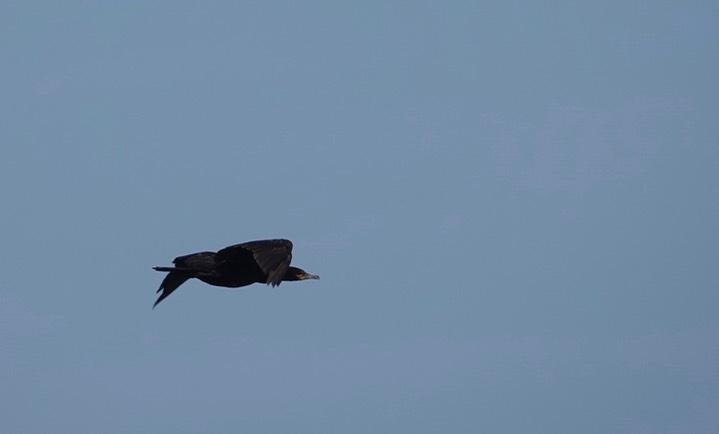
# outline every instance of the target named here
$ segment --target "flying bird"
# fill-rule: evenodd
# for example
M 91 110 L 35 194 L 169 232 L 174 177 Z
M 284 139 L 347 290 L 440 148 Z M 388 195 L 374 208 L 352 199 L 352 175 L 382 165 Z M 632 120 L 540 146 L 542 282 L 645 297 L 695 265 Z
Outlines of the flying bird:
M 174 267 L 152 267 L 157 271 L 168 272 L 157 291 L 160 295 L 154 304 L 153 308 L 186 281 L 191 278 L 196 278 L 210 285 L 234 288 L 246 286 L 255 283 L 265 283 L 274 287 L 278 285 L 283 281 L 293 281 L 309 279 L 319 279 L 318 275 L 310 274 L 299 268 L 290 266 L 293 245 L 290 240 L 282 239 L 251 241 L 230 246 L 215 252 L 200 252 L 177 257 L 173 260 Z

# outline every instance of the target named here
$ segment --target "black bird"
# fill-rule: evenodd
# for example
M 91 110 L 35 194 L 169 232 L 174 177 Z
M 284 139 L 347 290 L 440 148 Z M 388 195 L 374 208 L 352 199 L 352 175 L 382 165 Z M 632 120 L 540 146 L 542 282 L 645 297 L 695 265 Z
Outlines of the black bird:
M 301 269 L 289 265 L 292 258 L 292 243 L 285 239 L 272 239 L 247 242 L 230 246 L 216 252 L 200 252 L 175 258 L 173 262 L 174 267 L 153 267 L 156 271 L 168 272 L 157 291 L 162 293 L 154 304 L 153 308 L 186 281 L 191 278 L 196 278 L 211 285 L 234 288 L 246 286 L 255 283 L 266 283 L 276 287 L 283 281 L 293 281 L 309 279 L 319 279 L 318 275 L 310 274 Z

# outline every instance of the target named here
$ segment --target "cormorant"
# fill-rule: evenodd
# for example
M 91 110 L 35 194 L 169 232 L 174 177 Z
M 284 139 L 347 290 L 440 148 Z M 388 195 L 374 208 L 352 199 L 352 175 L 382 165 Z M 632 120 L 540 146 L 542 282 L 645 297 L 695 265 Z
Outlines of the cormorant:
M 301 269 L 289 265 L 292 258 L 292 243 L 285 239 L 272 239 L 247 242 L 230 246 L 215 252 L 202 252 L 176 257 L 173 262 L 174 267 L 152 267 L 157 271 L 168 272 L 157 291 L 162 293 L 154 304 L 153 308 L 186 281 L 191 278 L 196 278 L 211 285 L 234 288 L 245 286 L 255 283 L 266 283 L 276 287 L 283 281 L 292 281 L 310 279 L 319 279 L 318 275 L 310 274 Z

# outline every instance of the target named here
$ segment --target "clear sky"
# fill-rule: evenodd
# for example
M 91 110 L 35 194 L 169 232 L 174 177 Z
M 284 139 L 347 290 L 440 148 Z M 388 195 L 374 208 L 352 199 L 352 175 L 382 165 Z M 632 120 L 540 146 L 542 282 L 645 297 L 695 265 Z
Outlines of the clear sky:
M 719 7 L 716 2 L 359 1 L 355 2 L 9 1 L 0 2 L 0 431 L 4 433 L 333 433 L 716 433 L 719 426 Z M 295 243 L 293 262 L 322 280 L 228 290 L 191 281 L 151 310 L 162 275 L 150 269 L 181 255 L 256 239 L 286 237 Z

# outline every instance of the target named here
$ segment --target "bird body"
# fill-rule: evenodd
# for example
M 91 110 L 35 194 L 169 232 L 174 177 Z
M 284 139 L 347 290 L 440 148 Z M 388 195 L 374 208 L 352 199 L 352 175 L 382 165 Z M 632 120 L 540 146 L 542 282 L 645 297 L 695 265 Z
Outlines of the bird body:
M 215 252 L 205 251 L 177 257 L 173 261 L 174 267 L 153 267 L 157 271 L 168 272 L 157 291 L 162 293 L 154 304 L 153 308 L 186 281 L 192 278 L 196 278 L 210 285 L 234 288 L 246 286 L 255 283 L 265 283 L 276 287 L 283 281 L 290 281 L 310 279 L 319 279 L 319 276 L 310 274 L 301 269 L 290 266 L 293 245 L 289 240 L 283 239 L 252 241 L 233 245 Z

